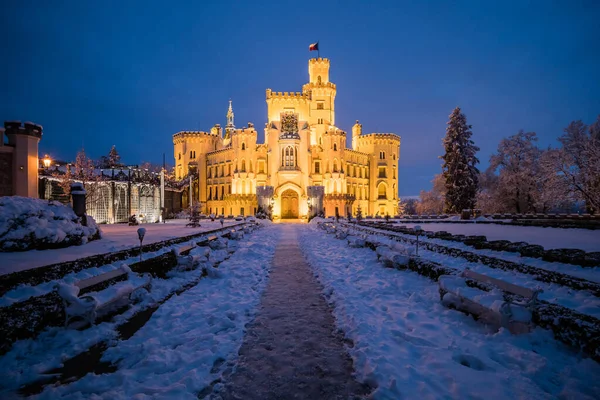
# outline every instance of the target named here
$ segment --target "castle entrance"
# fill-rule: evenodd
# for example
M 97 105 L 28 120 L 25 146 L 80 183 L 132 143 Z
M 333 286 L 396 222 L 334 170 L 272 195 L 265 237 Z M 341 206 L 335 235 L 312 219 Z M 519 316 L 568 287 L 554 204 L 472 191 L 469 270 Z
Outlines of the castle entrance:
M 288 189 L 282 193 L 281 198 L 281 218 L 284 219 L 296 219 L 299 217 L 298 210 L 299 198 L 298 193 L 291 189 Z

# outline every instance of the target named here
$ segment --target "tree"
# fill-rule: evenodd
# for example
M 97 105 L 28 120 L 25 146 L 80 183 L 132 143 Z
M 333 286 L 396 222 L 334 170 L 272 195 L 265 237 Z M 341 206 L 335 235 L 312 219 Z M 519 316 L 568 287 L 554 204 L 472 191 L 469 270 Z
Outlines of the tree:
M 417 203 L 415 212 L 419 214 L 442 214 L 443 212 L 446 193 L 446 188 L 444 179 L 441 174 L 437 174 L 432 181 L 434 187 L 429 191 L 420 191 L 420 201 Z
M 553 161 L 555 169 L 563 183 L 569 192 L 585 202 L 587 211 L 593 213 L 600 211 L 600 115 L 595 123 L 588 127 L 581 121 L 572 121 L 559 139 L 562 145 L 555 154 Z
M 108 156 L 102 156 L 97 166 L 104 169 L 113 168 L 118 168 L 124 166 L 120 161 L 121 158 L 117 150 L 115 145 L 113 145 L 110 150 Z
M 447 124 L 446 135 L 443 141 L 445 152 L 440 158 L 444 160 L 442 167 L 443 171 L 442 173 L 445 183 L 446 191 L 444 207 L 445 212 L 454 213 L 459 213 L 464 209 L 471 209 L 475 207 L 476 197 L 478 190 L 478 183 L 479 172 L 476 166 L 479 162 L 475 154 L 479 149 L 471 139 L 472 134 L 471 126 L 467 124 L 465 115 L 458 106 L 453 111 Z
M 520 213 L 534 211 L 539 211 L 536 206 L 540 191 L 539 181 L 540 175 L 540 159 L 542 152 L 536 145 L 537 139 L 536 133 L 520 130 L 517 134 L 504 139 L 500 143 L 496 154 L 491 156 L 490 161 L 489 173 L 498 172 L 498 178 L 495 184 L 496 197 L 500 201 L 505 202 L 509 211 Z

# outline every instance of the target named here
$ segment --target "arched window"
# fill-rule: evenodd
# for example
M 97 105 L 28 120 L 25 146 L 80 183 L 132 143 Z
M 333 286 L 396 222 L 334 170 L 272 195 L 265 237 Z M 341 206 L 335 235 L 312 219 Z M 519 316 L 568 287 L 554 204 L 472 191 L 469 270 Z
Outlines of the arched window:
M 319 85 L 323 82 L 322 81 L 320 74 L 317 78 L 317 82 Z
M 333 150 L 336 151 L 337 151 L 337 145 L 335 142 L 333 145 Z
M 221 200 L 225 199 L 224 198 L 224 188 L 225 190 L 224 186 L 221 186 Z
M 380 154 L 380 159 L 385 159 L 385 152 L 381 151 Z
M 246 165 L 245 160 L 242 160 L 241 167 L 241 172 L 246 172 Z
M 287 146 L 284 151 L 284 166 L 287 167 L 293 167 L 296 165 L 295 156 L 295 150 L 293 146 Z
M 319 145 L 322 145 L 322 139 L 320 136 L 319 141 Z
M 396 160 L 396 156 L 394 153 L 392 156 L 393 160 Z
M 193 158 L 193 151 L 190 151 L 190 158 Z
M 245 150 L 246 148 L 245 143 L 242 143 L 241 150 Z
M 337 160 L 334 160 L 333 165 L 333 172 L 338 172 L 338 167 Z
M 178 154 L 178 159 L 181 160 L 181 153 Z
M 386 186 L 384 183 L 380 183 L 378 187 L 378 198 L 381 199 L 386 199 Z
M 212 200 L 212 187 L 210 187 L 209 190 L 208 200 Z

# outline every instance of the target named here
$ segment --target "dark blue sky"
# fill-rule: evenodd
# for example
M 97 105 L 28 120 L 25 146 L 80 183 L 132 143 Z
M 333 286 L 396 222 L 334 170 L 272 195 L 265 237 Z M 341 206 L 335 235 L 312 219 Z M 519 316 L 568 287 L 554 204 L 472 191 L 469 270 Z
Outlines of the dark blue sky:
M 150 1 L 137 2 L 39 1 L 10 0 L 3 2 L 0 20 L 2 59 L 0 66 L 0 120 L 31 120 L 45 126 L 39 152 L 70 160 L 82 146 L 95 158 L 107 153 L 114 143 L 127 163 L 161 162 L 163 151 L 172 164 L 172 134 L 180 130 L 207 130 L 215 123 L 224 124 L 228 98 L 232 98 L 238 127 L 252 121 L 261 128 L 266 121 L 265 89 L 299 91 L 308 78 L 307 59 L 317 54 L 306 51 L 310 43 L 320 40 L 321 56 L 332 59 L 331 80 L 337 84 L 337 124 L 347 132 L 358 118 L 367 132 L 393 132 L 402 136 L 399 194 L 412 195 L 429 188 L 433 174 L 439 173 L 446 119 L 456 105 L 462 107 L 473 130 L 483 168 L 502 137 L 514 134 L 520 129 L 538 132 L 542 146 L 553 145 L 565 126 L 577 118 L 591 124 L 600 112 L 600 1 L 435 2 L 279 1 L 200 1 L 180 2 Z

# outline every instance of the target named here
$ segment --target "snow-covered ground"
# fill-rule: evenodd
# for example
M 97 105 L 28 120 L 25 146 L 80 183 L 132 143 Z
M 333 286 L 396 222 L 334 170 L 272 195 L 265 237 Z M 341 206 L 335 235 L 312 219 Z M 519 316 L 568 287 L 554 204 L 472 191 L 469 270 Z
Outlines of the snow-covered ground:
M 244 335 L 245 326 L 252 318 L 265 286 L 279 231 L 277 226 L 270 225 L 239 242 L 239 248 L 231 257 L 220 264 L 218 269 L 210 268 L 208 278 L 201 279 L 197 285 L 178 296 L 174 296 L 161 305 L 146 324 L 128 340 L 118 340 L 114 330 L 116 322 L 103 323 L 81 332 L 55 328 L 46 331 L 36 339 L 17 342 L 11 351 L 0 358 L 0 373 L 4 377 L 1 384 L 0 397 L 10 396 L 22 384 L 36 379 L 40 373 L 59 364 L 61 360 L 71 357 L 91 345 L 104 340 L 115 339 L 101 360 L 115 363 L 119 369 L 111 374 L 97 375 L 89 374 L 74 383 L 48 388 L 36 397 L 44 399 L 71 398 L 123 399 L 140 398 L 197 398 L 198 392 L 220 376 L 235 360 Z M 200 270 L 176 274 L 175 278 L 154 281 L 151 296 L 162 297 L 176 286 L 199 277 Z M 115 321 L 121 321 L 126 317 L 120 316 Z
M 139 246 L 139 241 L 136 229 L 143 227 L 147 230 L 143 243 L 148 244 L 190 235 L 201 232 L 221 228 L 220 221 L 202 220 L 199 228 L 186 227 L 188 220 L 182 219 L 180 220 L 170 220 L 163 224 L 141 224 L 137 226 L 131 226 L 124 224 L 100 225 L 102 233 L 102 239 L 90 242 L 84 245 L 65 248 L 36 251 L 0 253 L 0 275 L 29 269 L 56 263 L 70 261 L 85 257 L 128 249 Z M 224 221 L 224 226 L 241 223 L 232 219 Z
M 531 227 L 491 224 L 463 223 L 459 224 L 445 223 L 424 223 L 418 224 L 410 223 L 405 223 L 400 220 L 397 224 L 399 226 L 413 227 L 419 225 L 425 230 L 434 231 L 446 231 L 453 234 L 474 235 L 484 235 L 489 240 L 509 240 L 515 242 L 522 241 L 542 246 L 546 249 L 567 248 L 571 248 L 578 249 L 590 252 L 596 251 L 600 251 L 600 230 L 576 229 L 553 228 L 547 227 Z
M 440 303 L 437 283 L 410 271 L 387 269 L 377 262 L 375 252 L 365 248 L 353 249 L 348 247 L 345 241 L 335 239 L 312 225 L 301 227 L 301 247 L 325 289 L 326 294 L 333 306 L 337 324 L 355 344 L 349 347 L 360 381 L 377 384 L 375 397 L 384 399 L 401 398 L 493 398 L 534 399 L 555 398 L 591 399 L 600 398 L 600 366 L 592 360 L 582 359 L 555 340 L 550 332 L 538 328 L 530 334 L 515 336 L 503 329 L 496 333 L 487 331 L 485 327 L 462 313 L 448 309 Z

